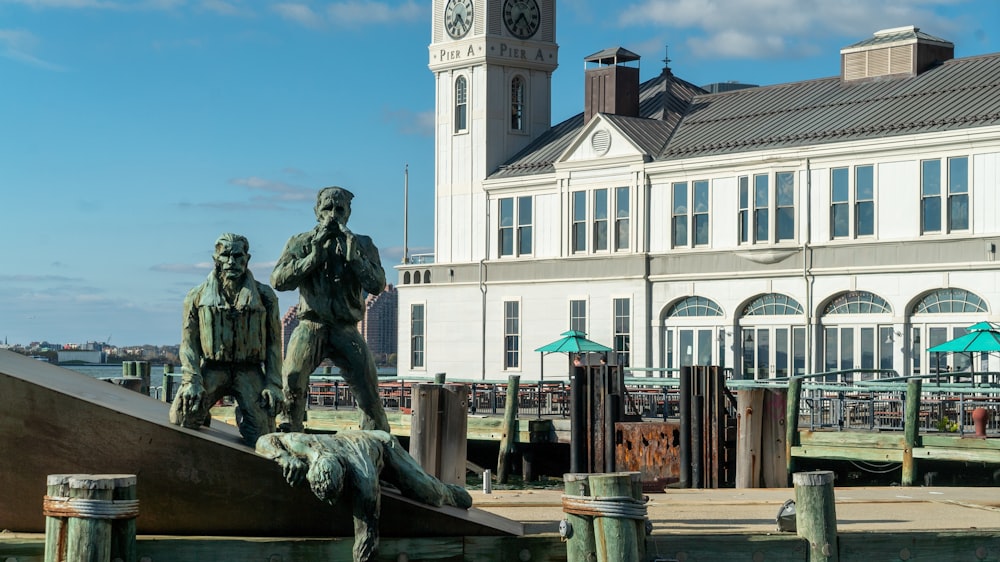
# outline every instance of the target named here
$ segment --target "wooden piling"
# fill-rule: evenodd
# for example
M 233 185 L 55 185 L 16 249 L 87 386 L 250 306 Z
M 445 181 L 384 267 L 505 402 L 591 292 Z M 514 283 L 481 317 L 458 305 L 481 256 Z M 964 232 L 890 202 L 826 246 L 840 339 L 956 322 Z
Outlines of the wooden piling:
M 84 475 L 50 475 L 47 479 L 47 493 L 43 506 L 43 512 L 46 517 L 46 527 L 45 562 L 55 562 L 66 560 L 77 562 L 107 562 L 112 559 L 127 562 L 136 562 L 135 518 L 138 514 L 138 504 L 135 493 L 135 475 Z
M 901 474 L 901 486 L 914 486 L 916 471 L 916 462 L 914 456 L 914 448 L 918 445 L 919 431 L 919 414 L 922 383 L 921 379 L 913 378 L 908 381 L 905 400 L 904 437 L 904 444 Z
M 464 485 L 467 453 L 468 403 L 468 386 L 461 384 L 435 384 L 426 383 L 413 385 L 413 413 L 411 424 L 410 454 L 425 471 L 446 483 Z
M 753 389 L 737 391 L 737 441 L 736 464 L 736 488 L 755 488 L 760 487 L 761 479 L 761 433 L 763 413 L 764 389 Z
M 593 562 L 596 558 L 593 516 L 574 513 L 572 508 L 567 508 L 564 500 L 565 521 L 568 530 L 566 538 L 567 562 Z M 590 496 L 589 473 L 566 473 L 564 477 L 564 494 L 569 499 Z
M 516 450 L 517 436 L 517 421 L 519 386 L 519 375 L 509 375 L 504 416 L 498 457 L 497 478 L 498 483 L 507 483 L 513 456 Z
M 796 530 L 798 537 L 808 540 L 810 552 L 808 558 L 809 562 L 837 562 L 839 557 L 834 489 L 834 473 L 830 471 L 797 472 L 793 476 L 796 501 Z
M 795 469 L 795 465 L 794 458 L 791 453 L 791 449 L 799 444 L 798 426 L 801 389 L 801 377 L 792 376 L 788 382 L 788 386 L 786 406 L 786 421 L 785 425 L 786 431 L 785 446 L 786 468 L 787 471 L 786 482 L 791 479 Z
M 603 512 L 599 512 L 594 518 L 594 526 L 595 544 L 598 562 L 622 562 L 639 560 L 638 539 L 635 520 Z M 632 479 L 629 473 L 613 473 L 609 474 L 590 474 L 591 495 L 596 498 L 622 498 L 631 499 L 633 491 Z M 626 505 L 629 502 L 620 502 Z

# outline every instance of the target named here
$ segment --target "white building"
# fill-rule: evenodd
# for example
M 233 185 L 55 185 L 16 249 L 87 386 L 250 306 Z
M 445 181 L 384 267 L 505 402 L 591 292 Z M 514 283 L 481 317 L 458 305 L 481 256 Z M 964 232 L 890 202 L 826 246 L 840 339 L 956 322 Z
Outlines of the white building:
M 617 350 L 618 362 L 634 368 L 675 368 L 689 364 L 723 364 L 738 377 L 759 378 L 856 368 L 892 369 L 901 374 L 929 372 L 936 360 L 925 349 L 960 334 L 973 322 L 1000 319 L 1000 272 L 995 261 L 1000 232 L 1000 53 L 954 60 L 954 44 L 911 27 L 886 30 L 842 50 L 840 76 L 711 94 L 665 71 L 640 85 L 634 53 L 614 48 L 589 57 L 582 113 L 550 127 L 550 76 L 558 64 L 554 0 L 434 0 L 430 66 L 436 77 L 435 259 L 399 266 L 399 374 L 414 375 L 447 372 L 452 378 L 538 378 L 541 367 L 537 349 L 572 327 Z M 565 376 L 565 358 L 546 359 L 545 377 Z M 951 369 L 967 367 L 967 357 L 940 357 Z

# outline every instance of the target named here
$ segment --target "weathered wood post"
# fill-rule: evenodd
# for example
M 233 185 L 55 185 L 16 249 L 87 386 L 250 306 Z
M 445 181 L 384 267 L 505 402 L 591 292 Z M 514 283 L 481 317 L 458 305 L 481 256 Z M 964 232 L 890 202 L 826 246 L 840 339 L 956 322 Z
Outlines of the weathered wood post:
M 798 430 L 799 412 L 801 389 L 801 377 L 793 376 L 789 378 L 786 405 L 786 429 L 785 450 L 787 474 L 786 478 L 791 479 L 795 469 L 795 463 L 791 451 L 792 447 L 798 445 Z
M 581 509 L 581 498 L 590 497 L 589 473 L 569 473 L 564 475 L 564 489 L 563 506 L 566 524 L 563 532 L 567 547 L 567 562 L 594 562 L 596 559 L 593 517 L 590 510 Z
M 750 390 L 741 390 L 737 392 L 737 443 L 735 488 L 755 488 L 760 487 L 761 477 L 761 434 L 763 410 L 764 389 L 752 389 Z
M 124 562 L 137 562 L 135 517 L 139 514 L 135 488 L 137 478 L 133 475 L 49 475 L 47 479 L 47 492 L 43 504 L 43 512 L 46 518 L 45 562 L 56 562 L 66 560 L 77 562 L 107 562 L 112 559 Z
M 834 490 L 834 473 L 830 471 L 797 472 L 793 476 L 796 501 L 796 530 L 799 537 L 808 540 L 810 547 L 810 553 L 808 558 L 809 562 L 837 562 L 839 557 Z
M 761 416 L 760 480 L 763 488 L 783 488 L 788 486 L 786 434 L 787 388 L 764 389 L 763 412 Z
M 679 459 L 680 467 L 679 484 L 680 488 L 691 488 L 691 482 L 692 443 L 691 434 L 691 369 L 688 365 L 681 368 L 679 379 L 679 401 L 680 447 Z M 666 401 L 663 407 L 667 407 Z
M 916 462 L 914 458 L 914 448 L 918 445 L 919 431 L 919 417 L 922 380 L 917 378 L 913 378 L 908 381 L 905 402 L 904 435 L 904 447 L 901 474 L 901 486 L 914 486 L 916 471 Z
M 596 549 L 598 562 L 622 562 L 639 560 L 639 553 L 637 527 L 633 518 L 623 512 L 628 511 L 633 504 L 633 493 L 632 478 L 629 473 L 611 473 L 607 474 L 590 474 L 591 495 L 595 498 L 601 498 L 593 523 Z
M 515 452 L 518 435 L 518 425 L 517 421 L 518 413 L 519 375 L 510 375 L 508 381 L 503 425 L 498 458 L 497 479 L 498 483 L 506 483 L 509 476 L 511 462 Z
M 412 403 L 413 412 L 411 429 L 410 454 L 425 471 L 446 483 L 464 485 L 467 453 L 468 397 L 468 387 L 463 384 L 425 384 L 413 384 Z

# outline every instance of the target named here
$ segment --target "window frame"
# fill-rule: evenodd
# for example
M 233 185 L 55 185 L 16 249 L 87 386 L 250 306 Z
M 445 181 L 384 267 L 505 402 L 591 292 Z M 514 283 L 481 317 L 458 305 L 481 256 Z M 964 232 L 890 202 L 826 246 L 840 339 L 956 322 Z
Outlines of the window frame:
M 512 77 L 510 84 L 510 107 L 511 111 L 510 130 L 514 132 L 523 133 L 527 133 L 526 118 L 526 86 L 527 82 L 522 75 L 518 74 Z
M 521 370 L 520 362 L 521 328 L 520 300 L 517 299 L 503 300 L 503 370 Z
M 533 255 L 533 196 L 498 197 L 498 223 L 497 256 L 500 258 Z
M 797 183 L 798 170 L 773 170 L 772 171 L 738 176 L 737 199 L 738 241 L 740 245 L 756 246 L 793 244 L 799 239 L 798 224 L 799 207 Z
M 876 231 L 875 168 L 874 163 L 850 166 L 830 167 L 830 230 L 829 235 L 831 240 L 849 240 L 874 237 Z M 839 225 L 844 231 L 838 230 L 838 216 L 841 221 Z M 868 177 L 863 179 L 862 175 L 867 173 Z M 865 195 L 861 190 L 868 190 Z
M 581 332 L 585 334 L 588 332 L 587 327 L 587 298 L 575 299 L 571 298 L 568 302 L 569 314 L 569 329 Z
M 458 75 L 453 83 L 454 105 L 454 120 L 453 133 L 457 134 L 468 132 L 468 113 L 469 90 L 468 79 L 463 75 Z
M 570 255 L 625 252 L 631 249 L 631 187 L 618 185 L 587 188 L 569 191 L 568 219 L 569 223 L 568 250 Z
M 671 248 L 682 248 L 707 247 L 711 245 L 711 182 L 706 179 L 674 182 L 670 185 L 672 189 L 671 200 Z M 704 224 L 703 230 L 699 230 L 699 224 Z M 683 237 L 679 236 L 683 232 Z
M 612 328 L 613 352 L 617 359 L 616 364 L 622 368 L 630 366 L 631 342 L 632 324 L 633 316 L 631 307 L 632 303 L 631 297 L 614 297 L 612 301 Z
M 426 370 L 426 303 L 411 303 L 410 310 L 410 366 L 411 370 Z M 419 320 L 415 318 L 415 313 L 418 308 L 421 311 Z M 419 335 L 417 328 L 419 324 Z

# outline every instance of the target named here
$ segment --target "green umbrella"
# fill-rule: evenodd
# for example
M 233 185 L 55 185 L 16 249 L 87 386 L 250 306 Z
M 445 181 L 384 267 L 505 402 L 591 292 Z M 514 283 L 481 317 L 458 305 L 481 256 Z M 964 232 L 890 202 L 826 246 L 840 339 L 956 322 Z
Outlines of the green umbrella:
M 611 348 L 587 339 L 585 333 L 574 330 L 570 330 L 561 334 L 563 338 L 536 349 L 535 351 L 544 353 L 561 352 L 571 353 L 592 352 L 603 352 L 612 351 Z
M 968 328 L 969 332 L 959 337 L 929 348 L 929 352 L 969 353 L 974 352 L 1000 352 L 1000 330 L 990 327 L 990 323 L 982 322 Z M 976 328 L 985 324 L 985 328 Z

